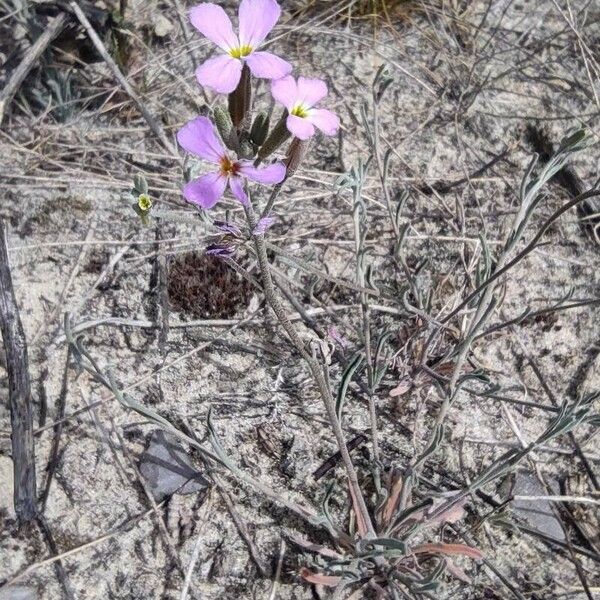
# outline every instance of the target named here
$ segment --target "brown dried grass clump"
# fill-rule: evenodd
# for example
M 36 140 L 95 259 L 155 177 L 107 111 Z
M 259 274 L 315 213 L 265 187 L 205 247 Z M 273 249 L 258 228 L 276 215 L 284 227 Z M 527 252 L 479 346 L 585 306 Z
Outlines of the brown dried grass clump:
M 251 293 L 251 285 L 224 262 L 218 258 L 195 252 L 190 252 L 174 258 L 169 265 L 167 283 L 169 302 L 173 310 L 192 318 L 203 318 L 220 319 L 233 317 L 248 304 Z
M 380 18 L 388 22 L 395 20 L 409 17 L 410 13 L 416 8 L 418 8 L 418 2 L 414 0 L 357 0 L 339 14 L 340 19 L 361 19 L 365 18 L 372 19 L 376 19 Z M 309 12 L 337 10 L 344 4 L 337 0 L 298 0 L 297 5 L 298 9 L 303 12 L 309 11 Z

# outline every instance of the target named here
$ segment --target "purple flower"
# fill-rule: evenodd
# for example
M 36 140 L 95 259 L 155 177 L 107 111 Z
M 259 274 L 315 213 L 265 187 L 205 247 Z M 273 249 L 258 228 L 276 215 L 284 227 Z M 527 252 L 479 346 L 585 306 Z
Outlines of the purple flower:
M 220 244 L 213 244 L 206 247 L 205 251 L 207 255 L 214 256 L 218 258 L 227 258 L 231 257 L 234 253 L 234 249 L 229 246 Z
M 315 134 L 315 126 L 327 135 L 332 136 L 336 134 L 340 125 L 339 117 L 327 109 L 314 108 L 317 103 L 328 95 L 327 84 L 323 80 L 299 77 L 297 81 L 290 75 L 272 82 L 271 90 L 274 99 L 281 104 L 288 110 L 287 127 L 290 132 L 301 140 L 307 140 Z
M 220 6 L 210 3 L 201 3 L 190 10 L 190 19 L 193 25 L 206 37 L 226 53 L 209 59 L 197 68 L 196 76 L 201 85 L 214 89 L 218 93 L 229 94 L 235 90 L 240 80 L 243 64 L 247 64 L 250 70 L 256 77 L 268 79 L 277 79 L 289 74 L 292 70 L 292 66 L 282 59 L 268 52 L 256 51 L 279 19 L 281 10 L 276 0 L 242 0 L 239 7 L 239 36 L 235 33 L 230 19 Z
M 178 132 L 177 137 L 180 146 L 187 151 L 200 157 L 213 164 L 219 166 L 217 170 L 193 180 L 184 186 L 183 195 L 187 200 L 200 206 L 204 209 L 210 209 L 217 203 L 224 193 L 228 183 L 232 194 L 243 204 L 247 204 L 248 200 L 243 184 L 243 178 L 265 184 L 273 184 L 280 183 L 285 178 L 286 172 L 285 166 L 278 162 L 259 168 L 255 168 L 250 160 L 238 160 L 231 157 L 219 139 L 212 123 L 207 117 L 200 116 L 189 122 Z
M 268 216 L 260 219 L 255 227 L 251 233 L 256 236 L 259 235 L 264 235 L 267 230 L 275 223 L 276 219 L 275 217 L 268 217 Z
M 332 325 L 328 328 L 327 332 L 329 338 L 338 344 L 342 349 L 347 347 L 351 344 L 348 339 L 341 335 L 337 327 Z

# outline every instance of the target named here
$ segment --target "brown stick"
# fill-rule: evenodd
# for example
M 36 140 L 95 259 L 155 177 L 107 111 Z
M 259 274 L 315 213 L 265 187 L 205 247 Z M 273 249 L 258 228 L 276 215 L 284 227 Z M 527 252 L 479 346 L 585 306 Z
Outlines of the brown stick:
M 4 88 L 0 92 L 0 125 L 1 125 L 5 112 L 22 83 L 31 69 L 50 43 L 58 34 L 62 29 L 67 18 L 65 14 L 60 14 L 52 21 L 34 43 L 28 50 L 20 63 L 13 72 Z
M 20 525 L 33 520 L 37 515 L 36 498 L 36 486 L 33 423 L 31 405 L 31 391 L 28 362 L 27 344 L 14 293 L 9 263 L 4 221 L 0 217 L 0 323 L 6 355 L 6 360 L 9 384 L 9 396 L 12 431 L 12 453 L 14 473 L 14 507 Z

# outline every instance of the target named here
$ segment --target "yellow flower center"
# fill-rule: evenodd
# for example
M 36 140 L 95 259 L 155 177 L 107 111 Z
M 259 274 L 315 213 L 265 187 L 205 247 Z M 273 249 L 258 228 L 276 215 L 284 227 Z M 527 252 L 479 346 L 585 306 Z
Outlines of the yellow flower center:
M 253 49 L 250 45 L 243 45 L 236 48 L 232 48 L 229 52 L 230 56 L 237 59 L 243 58 L 247 56 L 252 53 Z
M 221 158 L 220 165 L 220 174 L 227 177 L 236 175 L 239 170 L 239 166 L 237 162 L 232 161 L 229 157 L 225 156 Z
M 308 115 L 308 109 L 303 106 L 303 105 L 299 104 L 292 109 L 291 114 L 300 118 L 306 118 Z

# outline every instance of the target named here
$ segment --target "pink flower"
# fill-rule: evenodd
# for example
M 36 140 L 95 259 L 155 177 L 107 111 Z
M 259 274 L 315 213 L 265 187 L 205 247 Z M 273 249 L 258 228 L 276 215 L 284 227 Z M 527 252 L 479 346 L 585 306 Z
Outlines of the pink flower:
M 299 77 L 297 81 L 291 76 L 287 76 L 281 79 L 272 82 L 271 92 L 275 100 L 281 104 L 288 110 L 287 125 L 288 130 L 299 139 L 306 140 L 313 136 L 315 132 L 315 126 L 327 135 L 332 136 L 337 133 L 340 123 L 338 116 L 326 109 L 313 108 L 318 102 L 327 96 L 328 92 L 326 83 L 322 80 Z
M 285 166 L 279 162 L 255 169 L 251 161 L 233 159 L 221 142 L 210 119 L 202 116 L 189 122 L 178 132 L 177 137 L 180 146 L 187 151 L 202 158 L 211 163 L 219 166 L 217 170 L 193 180 L 184 186 L 183 195 L 187 200 L 200 206 L 204 209 L 210 209 L 217 203 L 224 193 L 228 183 L 232 194 L 243 204 L 247 204 L 248 198 L 244 189 L 243 178 L 265 184 L 278 184 L 285 178 L 286 172 Z
M 231 21 L 221 6 L 210 3 L 201 3 L 190 10 L 190 19 L 193 25 L 206 37 L 226 52 L 208 60 L 198 67 L 196 74 L 197 79 L 201 85 L 214 89 L 218 93 L 229 94 L 235 90 L 240 80 L 243 64 L 247 64 L 250 70 L 256 77 L 268 79 L 278 79 L 292 72 L 292 66 L 282 59 L 268 52 L 257 50 L 280 17 L 281 9 L 276 0 L 242 0 L 239 7 L 239 35 L 235 35 Z

